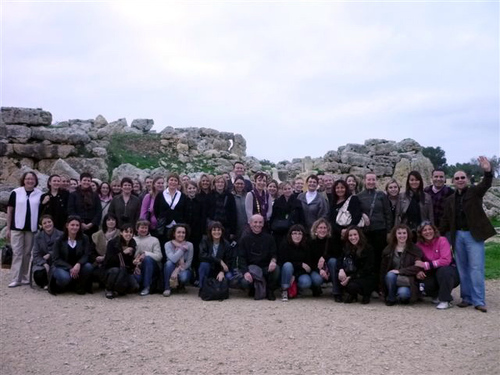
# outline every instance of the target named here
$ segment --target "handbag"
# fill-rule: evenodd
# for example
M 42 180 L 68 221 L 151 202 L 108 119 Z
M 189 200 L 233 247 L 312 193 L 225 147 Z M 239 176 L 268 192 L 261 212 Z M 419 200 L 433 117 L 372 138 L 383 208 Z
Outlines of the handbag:
M 158 236 L 164 236 L 166 231 L 166 216 L 165 218 L 164 216 L 157 219 L 157 223 L 156 232 Z
M 351 197 L 349 197 L 344 203 L 340 209 L 339 210 L 336 219 L 336 223 L 340 226 L 344 227 L 350 225 L 352 221 L 352 216 L 350 212 L 348 210 L 348 206 L 350 202 Z
M 114 286 L 114 291 L 115 291 L 120 294 L 125 294 L 128 292 L 129 288 L 129 274 L 124 262 L 123 257 L 121 253 L 118 254 L 120 261 L 120 266 L 119 271 L 116 276 Z
M 342 265 L 343 265 L 342 268 L 343 268 L 345 273 L 348 275 L 354 274 L 357 270 L 357 268 L 355 264 L 354 259 L 352 255 L 347 255 L 343 258 Z
M 271 226 L 271 230 L 274 232 L 287 232 L 290 227 L 291 227 L 292 223 L 290 219 L 286 218 L 287 219 L 277 219 L 272 221 Z
M 294 298 L 296 297 L 298 293 L 298 289 L 296 280 L 294 280 L 290 286 L 288 290 L 288 297 L 290 298 Z
M 229 288 L 228 281 L 225 279 L 219 281 L 215 278 L 207 278 L 204 282 L 199 294 L 202 300 L 207 301 L 217 300 L 221 301 L 229 298 Z

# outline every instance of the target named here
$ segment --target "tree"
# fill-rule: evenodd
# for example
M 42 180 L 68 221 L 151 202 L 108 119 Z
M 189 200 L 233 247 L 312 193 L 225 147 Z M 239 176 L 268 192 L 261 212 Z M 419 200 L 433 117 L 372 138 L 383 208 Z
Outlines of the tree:
M 423 155 L 429 158 L 435 169 L 442 169 L 446 171 L 447 167 L 447 161 L 445 155 L 445 151 L 438 146 L 439 147 L 424 147 L 422 150 Z

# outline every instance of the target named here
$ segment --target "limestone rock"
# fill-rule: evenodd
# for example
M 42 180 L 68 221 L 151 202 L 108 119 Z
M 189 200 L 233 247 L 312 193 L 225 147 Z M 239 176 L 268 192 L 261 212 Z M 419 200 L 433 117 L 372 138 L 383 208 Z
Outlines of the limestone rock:
M 108 125 L 108 122 L 102 115 L 98 115 L 95 120 L 94 123 L 94 127 L 98 129 L 100 129 Z
M 26 143 L 31 138 L 32 134 L 32 128 L 29 127 L 24 125 L 8 125 L 4 128 L 6 128 L 6 138 L 12 142 L 15 143 Z
M 48 160 L 43 160 L 38 163 L 38 170 L 42 173 L 49 174 L 47 175 L 56 174 L 72 178 L 79 179 L 79 173 L 69 165 L 66 161 L 62 159 L 52 160 L 46 159 Z
M 93 177 L 103 181 L 108 181 L 109 179 L 108 168 L 105 160 L 101 158 L 89 158 L 71 157 L 64 160 L 65 162 L 79 174 L 83 172 L 89 172 Z
M 134 119 L 131 124 L 131 127 L 139 130 L 144 133 L 145 133 L 149 132 L 152 128 L 155 122 L 151 119 Z
M 75 153 L 75 147 L 71 145 L 60 145 L 39 143 L 37 144 L 12 144 L 14 154 L 21 157 L 25 157 L 32 158 L 36 160 L 49 159 L 61 158 L 65 158 Z
M 20 169 L 24 166 L 30 169 L 34 169 L 34 161 L 28 158 L 18 159 L 14 159 L 7 157 L 0 157 L 0 168 L 1 166 L 0 175 L 0 181 L 6 181 Z M 14 183 L 19 183 L 19 181 L 11 180 Z
M 401 141 L 396 143 L 395 146 L 398 152 L 403 152 L 401 153 L 410 152 L 418 152 L 422 150 L 422 148 L 420 144 L 414 140 L 412 139 L 405 139 Z
M 51 113 L 43 110 L 39 108 L 37 109 L 28 108 L 8 107 L 2 107 L 1 110 L 2 121 L 6 124 L 16 124 L 34 126 L 49 126 L 52 122 L 52 117 Z
M 125 177 L 128 177 L 133 179 L 137 178 L 143 181 L 149 174 L 147 171 L 138 168 L 130 164 L 123 164 L 113 170 L 112 175 L 112 180 L 120 180 Z
M 101 128 L 97 131 L 97 138 L 101 139 L 105 138 L 109 138 L 111 135 L 123 132 L 125 128 L 127 128 L 127 124 L 126 119 L 119 119 L 118 121 L 112 122 L 105 126 Z
M 500 218 L 500 187 L 493 187 L 488 190 L 483 199 L 483 207 L 486 213 L 489 218 Z
M 365 167 L 369 165 L 372 159 L 368 156 L 363 155 L 355 152 L 349 151 L 348 152 L 346 147 L 346 151 L 341 152 L 341 162 L 345 164 L 350 164 L 348 165 L 356 166 Z
M 107 151 L 105 148 L 101 147 L 96 147 L 92 149 L 93 156 L 94 155 L 99 158 L 106 158 L 107 156 Z
M 42 141 L 47 140 L 54 143 L 66 144 L 81 145 L 90 142 L 90 138 L 87 133 L 85 129 L 78 126 L 71 126 L 67 128 L 61 128 L 41 127 L 33 129 L 32 138 L 38 140 Z

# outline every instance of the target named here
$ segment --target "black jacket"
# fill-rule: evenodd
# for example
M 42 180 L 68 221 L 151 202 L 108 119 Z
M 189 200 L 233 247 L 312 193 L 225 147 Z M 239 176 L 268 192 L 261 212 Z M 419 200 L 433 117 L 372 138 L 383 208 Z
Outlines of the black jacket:
M 77 261 L 73 262 L 71 261 L 70 256 L 68 241 L 67 237 L 62 236 L 55 242 L 52 255 L 52 266 L 58 268 L 64 269 L 68 271 L 77 263 L 83 266 L 84 264 L 89 262 L 90 247 L 90 243 L 89 239 L 86 235 L 82 234 L 80 238 L 76 242 L 75 254 L 74 259 Z
M 95 228 L 98 228 L 101 220 L 101 214 L 102 210 L 101 206 L 101 202 L 98 195 L 96 193 L 92 193 L 92 200 L 91 204 L 86 205 L 84 202 L 84 196 L 79 187 L 77 190 L 69 194 L 68 205 L 68 215 L 76 215 L 81 217 L 82 222 L 87 224 L 92 223 Z
M 272 259 L 277 259 L 277 251 L 275 241 L 273 237 L 270 234 L 263 232 L 256 234 L 251 231 L 249 233 L 243 236 L 239 243 L 239 266 L 243 274 L 247 272 L 250 265 L 256 265 L 262 268 L 267 267 Z
M 217 252 L 215 256 L 213 254 L 213 244 L 207 236 L 204 236 L 201 241 L 199 247 L 199 256 L 200 262 L 207 262 L 214 266 L 216 272 L 223 271 L 220 263 L 221 259 L 227 266 L 230 270 L 234 268 L 234 257 L 235 259 L 234 249 L 230 245 L 228 241 L 223 238 L 219 244 Z
M 132 274 L 135 268 L 133 262 L 135 255 L 135 251 L 137 247 L 135 240 L 131 239 L 127 247 L 131 247 L 135 250 L 130 254 L 124 254 L 122 247 L 122 236 L 118 236 L 108 242 L 107 249 L 103 263 L 106 270 L 115 267 L 120 267 L 121 265 L 119 255 L 121 253 L 126 267 L 129 273 Z

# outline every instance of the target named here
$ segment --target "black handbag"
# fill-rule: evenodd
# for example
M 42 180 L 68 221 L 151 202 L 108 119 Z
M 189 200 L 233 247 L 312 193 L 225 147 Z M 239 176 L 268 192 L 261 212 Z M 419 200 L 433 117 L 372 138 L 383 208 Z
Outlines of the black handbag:
M 219 281 L 215 278 L 207 278 L 204 282 L 199 294 L 202 300 L 206 301 L 219 300 L 224 300 L 229 298 L 229 287 L 228 282 L 226 279 Z
M 157 223 L 156 230 L 157 235 L 161 236 L 165 235 L 166 229 L 166 217 L 161 217 L 157 219 Z
M 271 226 L 271 230 L 274 232 L 287 232 L 289 228 L 290 228 L 292 224 L 291 220 L 287 218 L 288 219 L 276 219 L 272 221 Z
M 7 244 L 2 247 L 1 252 L 1 267 L 4 268 L 9 268 L 11 267 L 13 254 L 12 247 L 8 244 Z
M 343 268 L 345 273 L 348 275 L 354 274 L 357 270 L 357 268 L 355 264 L 354 259 L 352 255 L 346 255 L 343 259 L 342 264 L 342 268 Z
M 115 291 L 120 294 L 126 294 L 129 290 L 130 287 L 129 282 L 130 276 L 126 267 L 121 253 L 118 255 L 120 259 L 120 264 L 119 271 L 116 276 L 114 286 L 114 291 Z

